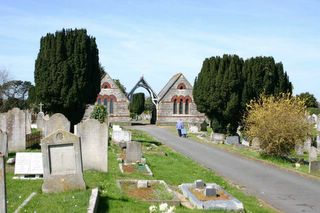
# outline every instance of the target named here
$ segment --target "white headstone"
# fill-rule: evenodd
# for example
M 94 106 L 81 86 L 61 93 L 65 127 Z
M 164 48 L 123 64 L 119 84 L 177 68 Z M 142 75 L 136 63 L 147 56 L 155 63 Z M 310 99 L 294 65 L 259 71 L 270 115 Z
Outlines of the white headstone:
M 304 142 L 304 146 L 303 150 L 309 153 L 311 146 L 311 142 L 312 144 L 311 138 L 309 138 Z
M 112 138 L 113 142 L 117 142 L 115 143 L 122 142 L 127 142 L 131 141 L 131 132 L 129 131 L 124 131 L 120 130 L 122 131 L 113 131 L 112 136 Z
M 94 119 L 88 119 L 82 123 L 78 124 L 76 130 L 77 128 L 77 134 L 81 140 L 81 146 L 83 166 L 84 170 L 94 169 L 95 170 L 106 172 L 108 171 L 108 126 L 105 122 L 101 124 L 98 120 Z
M 17 108 L 13 108 L 12 110 L 8 111 L 7 116 L 7 128 L 6 130 L 8 138 L 8 146 L 9 152 L 11 152 L 22 151 L 26 149 L 26 116 L 25 112 Z
M 14 174 L 18 176 L 25 175 L 43 175 L 43 168 L 42 153 L 28 152 L 20 152 L 16 153 L 15 165 Z
M 70 130 L 70 122 L 64 115 L 60 113 L 57 113 L 53 115 L 49 118 L 49 120 L 45 122 L 45 136 L 47 136 L 59 129 L 69 132 Z
M 317 161 L 317 148 L 316 148 L 312 146 L 310 147 L 309 156 L 309 162 L 313 161 Z

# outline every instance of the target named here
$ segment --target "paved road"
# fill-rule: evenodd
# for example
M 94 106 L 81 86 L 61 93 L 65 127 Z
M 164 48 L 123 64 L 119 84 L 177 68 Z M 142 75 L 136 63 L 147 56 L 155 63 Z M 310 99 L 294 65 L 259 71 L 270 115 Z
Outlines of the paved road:
M 244 186 L 247 191 L 263 200 L 280 211 L 291 213 L 298 212 L 309 212 L 320 213 L 320 181 L 315 180 L 303 177 L 296 174 L 254 161 L 245 159 L 230 153 L 221 150 L 208 145 L 195 142 L 190 139 L 180 138 L 165 128 L 154 126 L 134 126 L 133 128 L 145 131 L 173 149 L 187 156 L 228 179 L 232 182 L 241 186 Z

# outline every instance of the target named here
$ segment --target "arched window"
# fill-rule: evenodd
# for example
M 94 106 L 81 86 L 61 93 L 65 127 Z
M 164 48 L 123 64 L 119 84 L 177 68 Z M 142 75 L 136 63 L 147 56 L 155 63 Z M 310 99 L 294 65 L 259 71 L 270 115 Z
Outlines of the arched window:
M 101 88 L 106 89 L 111 88 L 111 86 L 108 82 L 104 82 L 101 87 Z
M 185 102 L 185 114 L 189 114 L 189 99 L 186 99 Z
M 97 103 L 100 104 L 101 104 L 101 98 L 98 98 Z
M 107 109 L 107 105 L 108 101 L 106 97 L 104 100 L 104 105 Z
M 183 101 L 184 100 L 180 99 L 179 104 L 179 114 L 183 114 Z
M 177 87 L 177 89 L 182 90 L 182 89 L 186 89 L 186 87 L 184 83 L 180 83 Z
M 114 108 L 113 103 L 113 99 L 110 99 L 110 103 L 109 110 L 110 114 L 113 114 L 113 106 Z
M 174 99 L 173 104 L 173 114 L 177 114 L 177 101 L 178 100 Z

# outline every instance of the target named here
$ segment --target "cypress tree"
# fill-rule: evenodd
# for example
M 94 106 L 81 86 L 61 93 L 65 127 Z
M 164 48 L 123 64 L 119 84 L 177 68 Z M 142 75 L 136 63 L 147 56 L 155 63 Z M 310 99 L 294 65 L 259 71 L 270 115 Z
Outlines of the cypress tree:
M 99 64 L 98 50 L 96 45 L 95 38 L 88 36 L 86 29 L 64 30 L 58 31 L 54 34 L 49 33 L 40 39 L 40 49 L 35 64 L 35 93 L 37 97 L 37 101 L 44 103 L 44 109 L 50 113 L 62 113 L 74 124 L 80 121 L 83 115 L 85 109 L 85 105 L 94 102 L 100 89 L 100 74 L 101 70 Z

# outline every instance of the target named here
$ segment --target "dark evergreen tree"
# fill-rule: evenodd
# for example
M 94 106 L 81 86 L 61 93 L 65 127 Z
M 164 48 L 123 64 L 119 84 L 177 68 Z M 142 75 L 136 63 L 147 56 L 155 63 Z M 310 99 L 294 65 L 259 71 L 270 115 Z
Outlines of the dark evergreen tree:
M 145 94 L 143 93 L 137 93 L 133 94 L 131 103 L 130 103 L 129 107 L 130 113 L 137 115 L 139 115 L 144 111 L 145 107 Z
M 100 88 L 101 69 L 99 65 L 98 49 L 94 37 L 88 36 L 86 29 L 64 30 L 58 31 L 54 34 L 49 33 L 45 36 L 41 38 L 40 45 L 40 49 L 35 64 L 35 90 L 36 100 L 43 103 L 45 110 L 50 113 L 54 113 L 58 112 L 62 113 L 74 124 L 80 121 L 83 115 L 85 108 L 85 104 L 94 103 Z
M 194 99 L 198 110 L 206 115 L 210 119 L 213 130 L 217 132 L 235 134 L 237 128 L 242 119 L 245 109 L 247 103 L 251 100 L 258 97 L 260 93 L 271 94 L 277 94 L 281 92 L 292 92 L 292 85 L 289 80 L 287 75 L 284 71 L 281 63 L 275 63 L 273 57 L 261 57 L 251 58 L 244 61 L 236 55 L 223 55 L 223 57 L 214 57 L 204 60 L 202 68 L 195 80 L 193 92 Z

